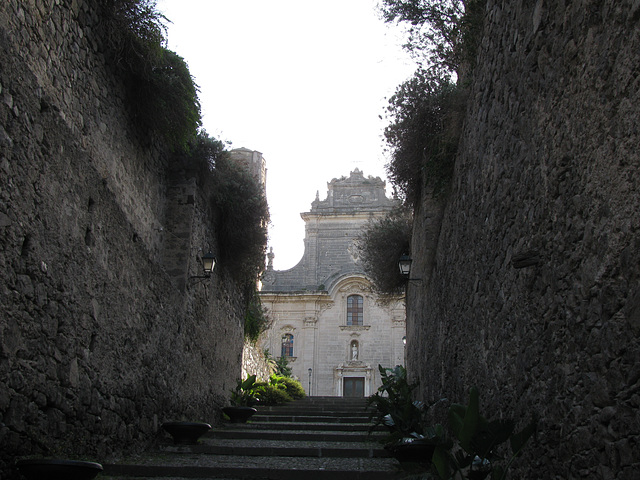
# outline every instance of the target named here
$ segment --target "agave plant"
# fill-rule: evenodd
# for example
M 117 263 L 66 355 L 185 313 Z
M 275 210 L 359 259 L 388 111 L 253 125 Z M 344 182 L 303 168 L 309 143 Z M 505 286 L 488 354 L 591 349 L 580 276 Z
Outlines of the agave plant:
M 423 402 L 412 400 L 412 391 L 417 387 L 417 383 L 408 383 L 406 369 L 399 365 L 393 368 L 385 368 L 378 365 L 382 381 L 382 385 L 378 388 L 378 392 L 367 399 L 368 406 L 375 406 L 375 410 L 371 411 L 372 428 L 381 425 L 387 426 L 389 432 L 388 443 L 398 442 L 404 438 L 417 438 L 423 436 L 423 429 L 425 409 Z
M 236 386 L 235 390 L 231 390 L 231 397 L 230 401 L 233 406 L 248 406 L 250 407 L 257 403 L 257 397 L 254 388 L 256 381 L 256 375 L 255 374 L 246 378 L 245 380 L 239 379 Z

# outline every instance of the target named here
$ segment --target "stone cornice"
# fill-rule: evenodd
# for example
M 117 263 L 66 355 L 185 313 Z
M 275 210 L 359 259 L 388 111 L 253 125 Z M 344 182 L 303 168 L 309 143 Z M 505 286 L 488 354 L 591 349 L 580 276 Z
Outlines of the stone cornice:
M 354 325 L 340 325 L 341 332 L 342 331 L 366 331 L 370 329 L 372 327 L 369 325 L 356 326 Z

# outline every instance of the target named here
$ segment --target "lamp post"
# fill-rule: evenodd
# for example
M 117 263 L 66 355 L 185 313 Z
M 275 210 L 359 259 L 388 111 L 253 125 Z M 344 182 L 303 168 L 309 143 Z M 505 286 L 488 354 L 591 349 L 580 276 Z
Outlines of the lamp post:
M 406 335 L 402 337 L 403 347 L 403 357 L 404 365 L 403 365 L 406 369 L 407 364 L 407 360 L 406 355 L 407 357 L 406 348 L 407 340 Z
M 310 368 L 308 369 L 309 381 L 309 389 L 308 387 L 309 392 L 309 396 L 311 396 L 311 384 L 312 372 L 312 368 Z

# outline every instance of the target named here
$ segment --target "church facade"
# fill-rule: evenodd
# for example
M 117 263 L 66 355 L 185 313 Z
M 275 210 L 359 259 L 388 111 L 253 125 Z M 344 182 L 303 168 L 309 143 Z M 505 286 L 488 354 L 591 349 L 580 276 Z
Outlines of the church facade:
M 269 252 L 269 263 L 262 280 L 261 300 L 273 324 L 264 337 L 263 345 L 275 357 L 286 356 L 294 376 L 299 378 L 310 396 L 368 396 L 374 393 L 381 384 L 377 365 L 389 367 L 404 363 L 405 316 L 404 297 L 380 299 L 362 268 L 355 242 L 362 229 L 373 219 L 382 217 L 398 205 L 398 200 L 388 198 L 385 193 L 385 182 L 378 177 L 366 177 L 357 169 L 348 176 L 328 182 L 327 198 L 321 201 L 318 194 L 309 211 L 301 214 L 305 224 L 305 249 L 301 261 L 290 270 L 277 271 L 273 269 L 273 253 Z

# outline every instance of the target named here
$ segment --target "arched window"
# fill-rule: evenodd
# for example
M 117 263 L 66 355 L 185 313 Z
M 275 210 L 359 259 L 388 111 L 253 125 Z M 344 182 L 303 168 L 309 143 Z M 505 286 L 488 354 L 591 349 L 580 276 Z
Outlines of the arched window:
M 350 295 L 347 299 L 347 325 L 355 325 L 353 326 L 363 325 L 363 297 L 359 295 Z
M 282 336 L 282 340 L 281 357 L 293 357 L 294 355 L 293 344 L 294 338 L 292 334 L 288 333 Z

